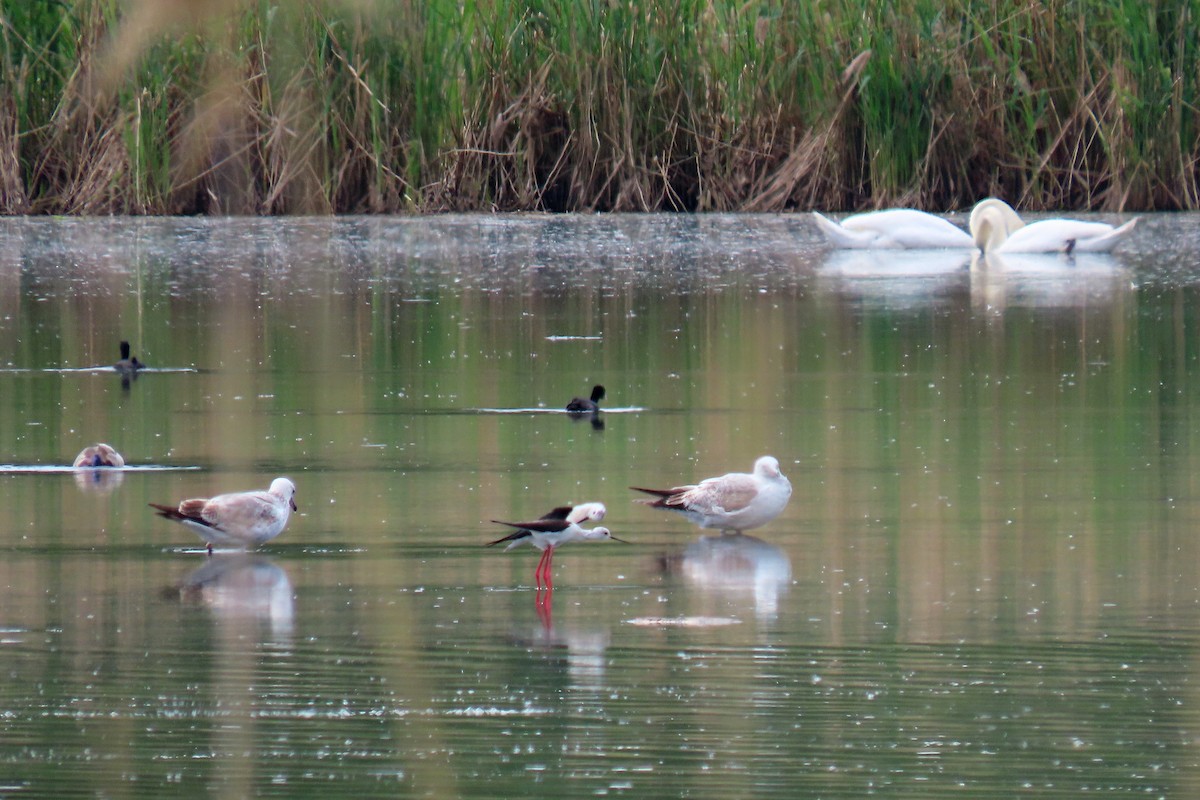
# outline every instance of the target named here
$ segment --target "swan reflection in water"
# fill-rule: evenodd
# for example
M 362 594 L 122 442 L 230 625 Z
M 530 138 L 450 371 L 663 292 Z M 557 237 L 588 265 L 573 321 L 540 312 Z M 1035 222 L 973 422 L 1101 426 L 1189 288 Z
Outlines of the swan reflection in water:
M 284 569 L 265 557 L 243 553 L 213 555 L 206 559 L 204 565 L 190 573 L 179 583 L 179 597 L 185 603 L 207 606 L 219 620 L 233 622 L 256 622 L 266 624 L 274 636 L 287 637 L 292 633 L 294 622 L 294 591 L 287 573 Z
M 783 550 L 756 537 L 743 534 L 716 534 L 702 537 L 692 543 L 681 553 L 661 556 L 660 566 L 664 574 L 682 576 L 685 581 L 702 590 L 738 596 L 749 594 L 753 600 L 755 613 L 760 618 L 773 617 L 778 611 L 778 600 L 790 585 L 792 577 L 790 559 Z
M 971 253 L 959 250 L 835 250 L 827 253 L 816 269 L 820 283 L 825 290 L 838 295 L 855 298 L 868 305 L 892 308 L 924 308 L 934 299 L 966 290 Z
M 955 298 L 968 291 L 974 309 L 995 313 L 1009 307 L 1032 308 L 1079 308 L 1112 305 L 1133 292 L 1132 274 L 1119 256 L 1102 253 L 1082 253 L 1072 256 L 1057 253 L 1035 254 L 972 254 L 956 251 L 832 250 L 818 266 L 818 277 L 826 290 L 874 306 L 890 308 L 923 308 L 940 299 Z
M 1009 307 L 1028 308 L 1081 308 L 1113 305 L 1134 292 L 1132 274 L 1119 258 L 1108 254 L 1083 253 L 1075 257 L 1058 254 L 1000 254 L 976 255 L 972 258 L 970 270 L 971 300 L 973 308 L 993 313 L 1000 312 Z

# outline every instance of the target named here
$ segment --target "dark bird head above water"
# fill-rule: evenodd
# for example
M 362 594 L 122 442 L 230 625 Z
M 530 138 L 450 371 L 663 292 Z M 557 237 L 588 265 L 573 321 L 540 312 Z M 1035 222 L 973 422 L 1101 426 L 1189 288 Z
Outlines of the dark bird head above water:
M 120 341 L 120 348 L 121 358 L 113 367 L 120 372 L 135 372 L 145 367 L 137 358 L 130 355 L 131 349 L 128 341 Z
M 606 393 L 605 388 L 601 385 L 595 385 L 591 393 L 590 399 L 578 397 L 573 398 L 567 405 L 566 410 L 571 413 L 584 413 L 595 412 L 599 410 L 599 402 L 605 397 Z

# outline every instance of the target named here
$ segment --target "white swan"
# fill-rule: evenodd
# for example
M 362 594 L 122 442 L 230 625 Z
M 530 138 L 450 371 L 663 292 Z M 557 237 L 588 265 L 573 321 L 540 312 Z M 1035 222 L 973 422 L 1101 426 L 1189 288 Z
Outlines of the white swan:
M 1104 223 L 1065 219 L 1049 219 L 1026 224 L 1008 204 L 996 198 L 988 198 L 976 204 L 970 216 L 969 225 L 974 244 L 984 253 L 1041 253 L 1108 252 L 1136 226 L 1138 217 L 1118 227 Z
M 853 215 L 845 218 L 839 224 L 816 212 L 812 212 L 818 226 L 835 247 L 850 249 L 921 249 L 968 248 L 973 246 L 972 236 L 946 220 L 932 214 L 912 209 L 892 209 Z

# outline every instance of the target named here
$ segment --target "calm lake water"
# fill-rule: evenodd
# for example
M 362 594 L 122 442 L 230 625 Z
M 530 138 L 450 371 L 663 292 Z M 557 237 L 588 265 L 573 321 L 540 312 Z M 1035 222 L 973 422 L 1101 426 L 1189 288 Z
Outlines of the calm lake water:
M 1183 798 L 1200 790 L 1200 216 L 1150 215 L 1117 255 L 1033 258 L 972 266 L 967 255 L 830 253 L 803 215 L 249 219 L 0 219 L 0 797 L 132 796 L 643 797 L 1075 797 L 1093 792 Z M 750 537 L 707 536 L 682 518 L 634 504 L 630 485 L 669 486 L 752 466 L 762 453 L 777 456 L 794 489 L 788 509 Z M 295 480 L 300 511 L 280 538 L 253 553 L 205 556 L 200 538 L 154 514 L 146 504 L 267 486 L 279 474 Z M 557 504 L 605 501 L 607 526 L 630 543 L 572 543 L 556 556 L 554 593 L 533 590 L 537 552 L 483 547 L 506 532 L 489 520 L 535 518 Z M 102 476 L 62 470 L 82 447 L 100 440 L 116 446 L 135 469 Z M 559 412 L 598 382 L 609 390 L 597 425 Z M 123 338 L 152 369 L 125 385 L 110 368 Z

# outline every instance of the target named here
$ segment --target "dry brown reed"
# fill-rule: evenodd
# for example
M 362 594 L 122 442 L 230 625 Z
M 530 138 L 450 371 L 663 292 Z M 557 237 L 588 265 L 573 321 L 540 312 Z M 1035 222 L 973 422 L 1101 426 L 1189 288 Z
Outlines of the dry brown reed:
M 1069 3 L 830 0 L 820 3 L 585 0 L 325 1 L 261 4 L 243 0 L 73 0 L 65 17 L 59 8 L 12 2 L 0 6 L 0 213 L 211 213 L 262 214 L 476 210 L 706 211 L 711 210 L 854 209 L 901 205 L 953 210 L 995 193 L 1023 207 L 1121 210 L 1195 208 L 1200 204 L 1200 30 L 1193 1 L 1145 6 L 1114 0 Z

